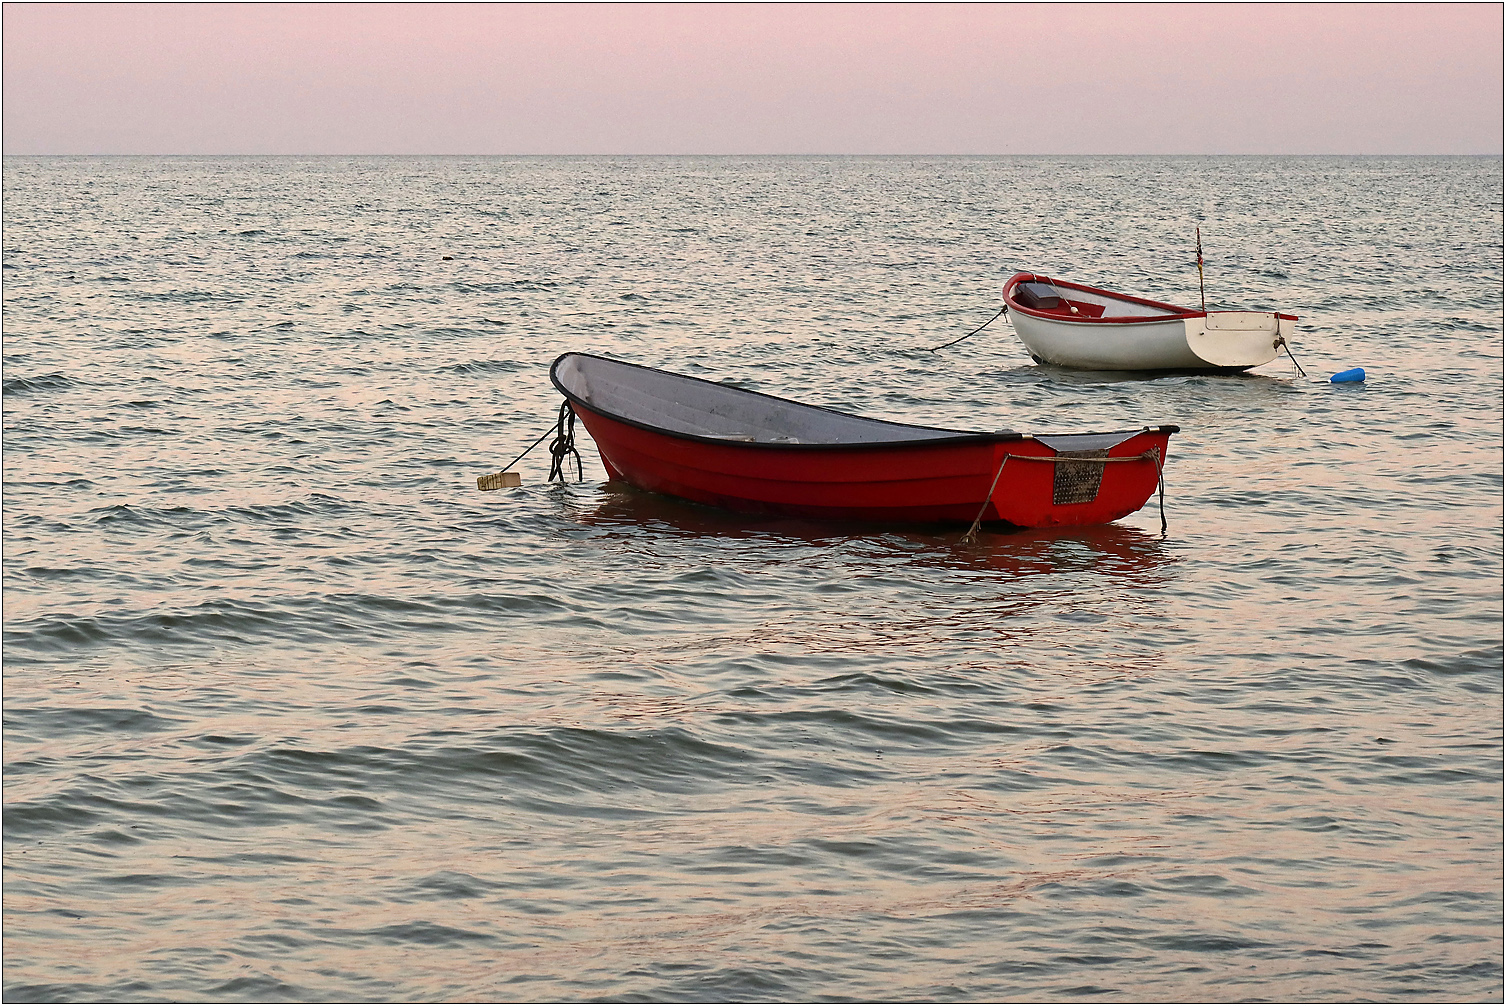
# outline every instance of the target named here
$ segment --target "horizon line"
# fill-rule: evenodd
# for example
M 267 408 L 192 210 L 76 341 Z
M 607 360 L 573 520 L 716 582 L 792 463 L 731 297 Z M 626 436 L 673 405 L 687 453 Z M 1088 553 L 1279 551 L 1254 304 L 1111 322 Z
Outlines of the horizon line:
M 1506 151 L 1481 152 L 1193 152 L 1120 153 L 1114 152 L 1001 152 L 989 153 L 893 152 L 837 153 L 749 152 L 727 153 L 692 152 L 570 152 L 566 153 L 530 152 L 495 153 L 463 152 L 103 152 L 36 152 L 14 153 L 0 151 L 0 157 L 402 157 L 502 158 L 629 157 L 658 158 L 690 157 L 705 158 L 783 157 L 792 158 L 892 158 L 915 157 L 938 158 L 1077 157 L 1171 157 L 1184 158 L 1207 157 L 1504 157 Z

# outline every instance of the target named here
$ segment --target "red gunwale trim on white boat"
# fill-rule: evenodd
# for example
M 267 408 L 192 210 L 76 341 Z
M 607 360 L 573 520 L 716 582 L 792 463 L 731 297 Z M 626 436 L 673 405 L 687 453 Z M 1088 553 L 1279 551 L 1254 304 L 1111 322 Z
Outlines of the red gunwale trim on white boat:
M 1058 280 L 1038 274 L 1021 272 L 1014 275 L 1003 287 L 1003 298 L 1009 311 L 1054 321 L 1081 324 L 1144 324 L 1189 318 L 1204 317 L 1207 312 L 1200 311 L 1067 281 Z M 1061 290 L 1074 290 L 1161 310 L 1165 314 L 1149 316 L 1082 318 L 1051 311 L 1044 311 L 1023 306 L 1013 298 L 1012 291 L 1022 282 L 1042 282 Z
M 1008 309 L 1034 317 L 1072 324 L 1142 324 L 1205 317 L 1210 313 L 1217 314 L 1224 312 L 1209 312 L 1187 308 L 1068 281 L 1058 280 L 1038 274 L 1021 272 L 1014 275 L 1003 287 L 1003 298 Z M 1022 282 L 1038 282 L 1047 284 L 1061 290 L 1076 290 L 1146 307 L 1161 309 L 1165 314 L 1151 316 L 1133 316 L 1081 317 L 1056 311 L 1044 311 L 1023 306 L 1013 298 L 1012 291 Z M 1300 320 L 1297 316 L 1273 311 L 1277 319 L 1292 321 Z

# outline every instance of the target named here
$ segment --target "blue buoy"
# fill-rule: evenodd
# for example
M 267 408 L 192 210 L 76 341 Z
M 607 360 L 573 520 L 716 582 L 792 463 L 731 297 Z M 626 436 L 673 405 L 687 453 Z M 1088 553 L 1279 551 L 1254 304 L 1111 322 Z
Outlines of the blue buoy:
M 1366 378 L 1365 372 L 1363 368 L 1353 368 L 1332 375 L 1329 380 L 1333 383 L 1347 383 L 1364 382 Z

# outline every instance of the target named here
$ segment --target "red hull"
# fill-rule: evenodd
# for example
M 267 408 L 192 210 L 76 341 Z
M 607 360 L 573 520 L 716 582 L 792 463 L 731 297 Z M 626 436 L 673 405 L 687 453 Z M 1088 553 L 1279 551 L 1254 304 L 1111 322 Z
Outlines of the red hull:
M 1086 503 L 1053 503 L 1058 464 L 1055 450 L 1029 437 L 991 438 L 932 443 L 805 447 L 703 440 L 629 424 L 596 412 L 571 395 L 574 410 L 595 441 L 608 474 L 643 489 L 738 511 L 830 519 L 910 523 L 973 522 L 983 506 L 983 520 L 1028 527 L 1104 524 L 1139 510 L 1158 486 L 1158 459 L 1164 459 L 1172 427 L 1143 430 L 1108 450 L 1107 457 L 1127 460 L 1105 463 L 1096 496 Z

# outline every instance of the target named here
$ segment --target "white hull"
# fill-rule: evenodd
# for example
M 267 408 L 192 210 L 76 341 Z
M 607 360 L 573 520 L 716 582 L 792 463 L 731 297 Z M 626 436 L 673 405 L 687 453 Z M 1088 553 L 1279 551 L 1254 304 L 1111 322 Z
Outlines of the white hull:
M 1214 325 L 1224 320 L 1224 327 L 1209 331 L 1206 318 L 1181 318 L 1152 322 L 1111 324 L 1044 319 L 1010 311 L 1009 318 L 1018 337 L 1036 360 L 1064 367 L 1094 370 L 1165 370 L 1246 369 L 1268 363 L 1279 354 L 1278 337 L 1289 338 L 1294 324 L 1271 313 L 1227 312 L 1230 316 L 1241 315 L 1237 329 L 1213 312 Z

